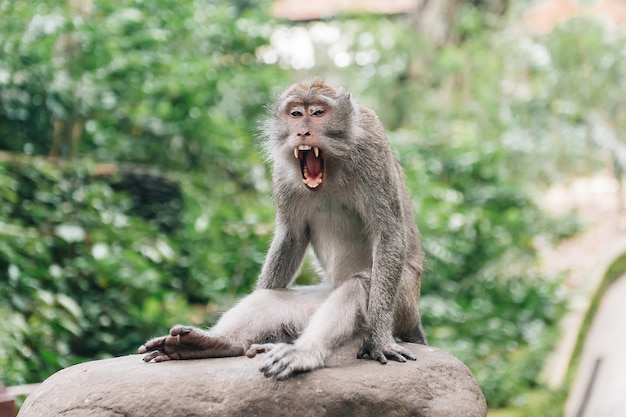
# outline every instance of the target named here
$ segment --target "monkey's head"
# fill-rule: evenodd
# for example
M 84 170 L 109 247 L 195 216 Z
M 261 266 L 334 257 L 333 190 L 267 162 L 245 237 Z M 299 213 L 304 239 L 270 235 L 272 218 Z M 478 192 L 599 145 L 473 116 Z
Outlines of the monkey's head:
M 281 169 L 281 175 L 295 178 L 294 173 L 297 173 L 305 187 L 310 190 L 319 190 L 327 179 L 328 168 L 333 165 L 333 160 L 339 160 L 348 156 L 351 146 L 349 142 L 355 116 L 355 109 L 349 94 L 342 89 L 335 89 L 317 78 L 309 83 L 301 83 L 293 85 L 279 96 L 274 107 L 273 118 L 266 124 L 267 144 L 276 169 Z

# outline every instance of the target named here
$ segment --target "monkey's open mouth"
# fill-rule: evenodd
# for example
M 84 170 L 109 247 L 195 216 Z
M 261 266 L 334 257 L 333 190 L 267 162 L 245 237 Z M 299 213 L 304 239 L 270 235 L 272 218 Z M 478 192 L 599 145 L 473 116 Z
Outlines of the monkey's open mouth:
M 318 147 L 306 145 L 300 145 L 294 149 L 294 156 L 299 160 L 304 184 L 310 189 L 313 190 L 318 189 L 322 183 L 324 174 L 324 163 L 323 154 Z

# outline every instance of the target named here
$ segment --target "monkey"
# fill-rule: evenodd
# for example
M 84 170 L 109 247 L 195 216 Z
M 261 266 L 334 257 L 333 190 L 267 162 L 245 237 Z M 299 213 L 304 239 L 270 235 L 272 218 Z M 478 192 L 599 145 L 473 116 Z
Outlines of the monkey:
M 271 114 L 261 127 L 264 150 L 272 166 L 272 188 L 276 211 L 274 235 L 254 291 L 225 313 L 212 328 L 206 330 L 180 325 L 174 326 L 168 335 L 151 339 L 139 348 L 145 362 L 159 362 L 168 360 L 265 354 L 260 369 L 265 376 L 281 380 L 298 373 L 324 367 L 329 356 L 339 347 L 352 340 L 359 344 L 356 358 L 374 360 L 384 364 L 391 360 L 402 362 L 417 359 L 397 341 L 427 344 L 419 313 L 420 287 L 424 258 L 418 228 L 403 174 L 381 123 L 374 111 L 355 102 L 345 89 L 332 87 L 317 77 L 310 81 L 295 84 L 279 95 L 271 108 Z M 320 285 L 292 286 L 310 246 L 322 279 Z

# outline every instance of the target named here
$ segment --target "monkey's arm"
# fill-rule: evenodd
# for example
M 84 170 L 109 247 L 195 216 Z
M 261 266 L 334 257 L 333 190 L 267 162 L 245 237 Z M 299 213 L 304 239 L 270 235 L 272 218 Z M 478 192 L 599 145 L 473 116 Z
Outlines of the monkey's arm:
M 385 364 L 388 359 L 404 362 L 408 359 L 415 360 L 414 356 L 395 342 L 392 333 L 394 303 L 405 259 L 405 246 L 402 228 L 388 224 L 379 235 L 374 246 L 374 256 L 367 316 L 371 326 L 357 357 L 362 358 L 366 356 Z
M 280 220 L 280 216 L 277 216 L 277 222 L 275 235 L 272 242 L 260 276 L 256 285 L 256 289 L 267 289 L 286 288 L 294 278 L 302 263 L 309 240 L 304 226 L 299 227 Z

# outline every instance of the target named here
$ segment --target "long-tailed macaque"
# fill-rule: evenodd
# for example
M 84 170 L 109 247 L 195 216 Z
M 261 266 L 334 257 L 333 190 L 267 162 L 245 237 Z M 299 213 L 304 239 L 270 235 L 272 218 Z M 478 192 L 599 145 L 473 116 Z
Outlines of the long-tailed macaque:
M 267 353 L 260 369 L 266 376 L 284 379 L 295 373 L 320 368 L 335 349 L 348 341 L 359 338 L 358 358 L 370 358 L 380 362 L 416 360 L 411 353 L 398 344 L 396 340 L 427 344 L 419 313 L 420 286 L 423 258 L 418 230 L 402 173 L 380 122 L 373 110 L 356 105 L 344 89 L 335 89 L 317 78 L 310 83 L 295 84 L 280 95 L 264 128 L 266 150 L 273 164 L 273 191 L 276 207 L 275 234 L 255 290 L 222 316 L 215 326 L 206 331 L 191 327 L 174 326 L 168 335 L 152 339 L 138 349 L 146 361 L 234 356 Z M 309 244 L 314 251 L 324 282 L 316 286 L 290 287 L 299 270 Z

